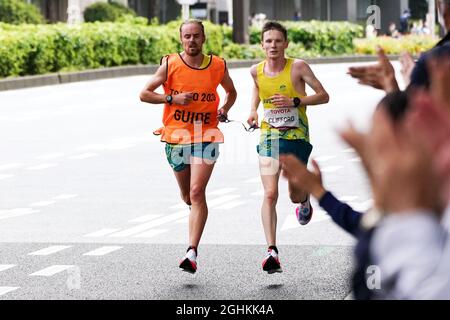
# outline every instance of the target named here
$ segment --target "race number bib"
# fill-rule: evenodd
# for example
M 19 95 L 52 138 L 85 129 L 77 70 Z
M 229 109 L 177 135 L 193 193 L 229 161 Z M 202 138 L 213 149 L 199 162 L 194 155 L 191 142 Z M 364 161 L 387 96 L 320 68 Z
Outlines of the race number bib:
M 264 111 L 265 115 L 265 121 L 271 126 L 278 129 L 284 129 L 299 128 L 299 119 L 298 112 L 297 108 L 293 107 L 276 107 L 278 108 L 267 109 Z

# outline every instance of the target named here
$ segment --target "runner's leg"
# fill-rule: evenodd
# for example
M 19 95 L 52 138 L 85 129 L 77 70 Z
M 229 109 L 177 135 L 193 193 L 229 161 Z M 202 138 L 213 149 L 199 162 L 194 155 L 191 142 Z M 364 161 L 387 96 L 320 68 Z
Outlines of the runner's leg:
M 183 170 L 179 171 L 174 171 L 175 177 L 179 186 L 181 199 L 188 205 L 191 205 L 190 194 L 190 186 L 191 172 L 190 165 L 187 164 L 185 168 Z
M 207 184 L 214 168 L 214 163 L 206 162 L 201 158 L 195 157 L 191 157 L 191 163 L 190 198 L 192 205 L 192 207 L 189 218 L 189 237 L 190 245 L 196 247 L 198 246 L 208 215 L 208 211 L 205 193 Z
M 302 190 L 298 188 L 297 188 L 289 182 L 288 183 L 289 196 L 292 202 L 293 203 L 297 204 L 305 201 L 308 195 L 307 193 Z
M 279 168 L 279 161 L 273 158 L 260 156 L 259 159 L 261 178 L 264 190 L 264 197 L 261 211 L 262 221 L 266 239 L 268 246 L 276 245 L 276 230 L 277 220 L 276 205 L 278 197 L 278 184 L 280 171 Z M 268 170 L 268 168 L 278 168 L 278 170 Z

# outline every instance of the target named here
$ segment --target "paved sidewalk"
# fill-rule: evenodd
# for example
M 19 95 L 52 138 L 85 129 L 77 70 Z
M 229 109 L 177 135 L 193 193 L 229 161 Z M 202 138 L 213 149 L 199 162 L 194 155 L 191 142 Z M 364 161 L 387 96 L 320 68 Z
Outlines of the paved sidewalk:
M 123 66 L 107 68 L 103 68 L 72 72 L 64 72 L 40 75 L 5 78 L 0 80 L 0 91 L 11 90 L 33 87 L 62 84 L 67 83 L 120 77 L 142 75 L 153 74 L 157 69 L 159 65 L 133 65 L 131 66 Z M 327 57 L 304 59 L 310 64 L 340 63 L 363 62 L 367 62 L 376 61 L 377 56 L 371 55 L 366 55 L 362 56 L 353 56 Z M 261 60 L 255 60 L 227 61 L 228 68 L 247 68 Z M 399 56 L 393 55 L 388 57 L 392 60 L 397 60 Z

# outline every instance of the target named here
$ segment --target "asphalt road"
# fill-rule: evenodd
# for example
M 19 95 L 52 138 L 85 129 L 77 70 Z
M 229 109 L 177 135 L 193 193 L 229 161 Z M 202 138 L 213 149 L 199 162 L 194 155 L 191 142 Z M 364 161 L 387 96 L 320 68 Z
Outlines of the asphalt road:
M 260 215 L 262 188 L 259 178 L 256 149 L 258 132 L 246 133 L 238 123 L 220 124 L 226 139 L 207 190 L 210 213 L 199 251 L 199 270 L 195 276 L 180 272 L 178 262 L 187 247 L 187 208 L 179 199 L 176 182 L 165 158 L 164 146 L 151 132 L 161 125 L 162 106 L 141 103 L 138 97 L 147 80 L 147 75 L 0 92 L 0 299 L 254 299 L 259 300 L 296 299 L 344 299 L 349 295 L 353 239 L 332 222 L 316 203 L 313 220 L 305 227 L 295 222 L 294 205 L 289 202 L 286 181 L 281 181 L 278 208 L 278 245 L 284 273 L 267 275 L 260 268 L 266 250 Z M 326 187 L 359 210 L 367 210 L 373 201 L 358 156 L 335 133 L 351 119 L 359 128 L 367 128 L 372 111 L 383 93 L 359 85 L 345 73 L 350 64 L 312 65 L 313 70 L 330 94 L 331 100 L 327 105 L 308 108 L 313 156 L 320 162 Z M 238 100 L 229 114 L 230 119 L 245 121 L 249 111 L 251 79 L 248 69 L 231 69 L 230 73 L 238 90 Z

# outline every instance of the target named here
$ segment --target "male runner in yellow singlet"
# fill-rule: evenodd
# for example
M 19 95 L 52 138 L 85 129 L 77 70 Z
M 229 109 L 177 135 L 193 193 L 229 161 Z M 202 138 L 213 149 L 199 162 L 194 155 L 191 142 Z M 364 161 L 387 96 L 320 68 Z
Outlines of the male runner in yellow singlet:
M 258 146 L 260 173 L 264 191 L 264 198 L 262 206 L 262 221 L 268 248 L 268 252 L 262 264 L 263 270 L 269 273 L 282 272 L 276 245 L 276 232 L 277 220 L 276 205 L 278 197 L 278 184 L 280 172 L 278 157 L 279 153 L 291 153 L 307 164 L 313 146 L 309 143 L 309 134 L 308 119 L 306 115 L 306 106 L 322 104 L 329 102 L 329 96 L 306 62 L 301 59 L 285 58 L 285 51 L 288 46 L 287 31 L 282 25 L 276 22 L 267 22 L 263 27 L 261 35 L 262 47 L 265 52 L 265 60 L 251 67 L 250 71 L 254 81 L 251 105 L 251 110 L 248 120 L 249 125 L 258 124 L 258 117 L 257 108 L 262 100 L 264 111 L 264 118 L 261 124 L 261 133 L 260 142 Z M 305 225 L 311 220 L 313 210 L 309 201 L 309 195 L 289 184 L 289 195 L 292 202 L 298 204 L 296 215 L 300 224 Z M 309 85 L 316 93 L 310 96 L 306 96 L 305 83 Z
M 140 95 L 141 101 L 153 104 L 165 104 L 163 118 L 164 127 L 157 132 L 161 135 L 161 141 L 165 142 L 165 148 L 167 159 L 173 170 L 180 190 L 182 200 L 191 207 L 189 219 L 189 247 L 179 266 L 184 271 L 195 273 L 197 269 L 197 248 L 207 219 L 208 211 L 205 194 L 206 187 L 213 170 L 214 164 L 219 154 L 219 143 L 223 143 L 223 136 L 217 126 L 220 116 L 225 117 L 236 100 L 236 91 L 232 80 L 229 75 L 224 60 L 214 55 L 205 56 L 202 51 L 205 40 L 204 26 L 200 20 L 187 20 L 180 26 L 180 37 L 184 52 L 171 54 L 163 58 L 161 65 Z M 226 94 L 223 104 L 219 109 L 219 96 L 216 89 L 221 84 Z M 159 94 L 154 91 L 162 84 L 164 89 L 164 94 Z

